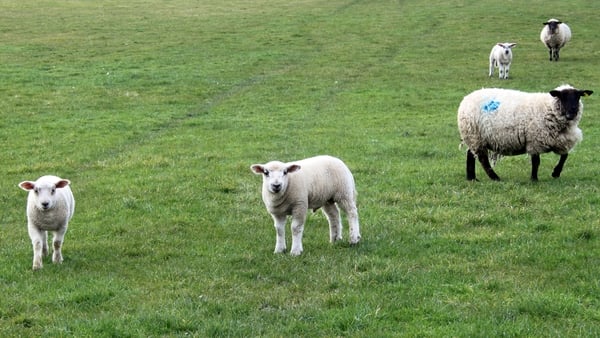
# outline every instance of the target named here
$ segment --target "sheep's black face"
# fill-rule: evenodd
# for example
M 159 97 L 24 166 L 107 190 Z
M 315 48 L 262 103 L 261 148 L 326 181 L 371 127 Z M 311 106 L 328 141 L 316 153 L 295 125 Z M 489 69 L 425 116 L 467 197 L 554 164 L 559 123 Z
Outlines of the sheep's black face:
M 574 120 L 578 116 L 580 108 L 580 98 L 583 96 L 587 96 L 591 95 L 594 91 L 586 90 L 568 89 L 564 89 L 559 91 L 554 90 L 549 93 L 554 97 L 555 97 L 559 100 L 560 104 L 561 111 L 567 120 Z
M 550 21 L 552 22 L 548 22 L 547 25 L 551 34 L 555 34 L 559 24 L 561 23 L 556 21 Z

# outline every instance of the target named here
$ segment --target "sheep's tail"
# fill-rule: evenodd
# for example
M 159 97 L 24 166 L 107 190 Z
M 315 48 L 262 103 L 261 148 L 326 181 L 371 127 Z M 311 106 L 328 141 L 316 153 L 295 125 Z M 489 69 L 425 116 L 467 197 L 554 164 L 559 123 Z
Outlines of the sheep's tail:
M 500 160 L 503 156 L 499 153 L 494 152 L 490 151 L 489 154 L 489 155 L 491 162 L 491 166 L 493 167 L 497 166 L 496 165 Z

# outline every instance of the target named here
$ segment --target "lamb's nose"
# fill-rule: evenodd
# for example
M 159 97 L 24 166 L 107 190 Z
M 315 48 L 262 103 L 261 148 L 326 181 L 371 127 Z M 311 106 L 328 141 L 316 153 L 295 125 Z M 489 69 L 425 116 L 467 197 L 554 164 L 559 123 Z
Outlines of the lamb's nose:
M 280 191 L 281 189 L 281 184 L 273 184 L 272 187 L 273 191 L 276 192 Z
M 49 202 L 43 202 L 41 203 L 43 208 L 46 209 L 48 208 L 49 204 Z

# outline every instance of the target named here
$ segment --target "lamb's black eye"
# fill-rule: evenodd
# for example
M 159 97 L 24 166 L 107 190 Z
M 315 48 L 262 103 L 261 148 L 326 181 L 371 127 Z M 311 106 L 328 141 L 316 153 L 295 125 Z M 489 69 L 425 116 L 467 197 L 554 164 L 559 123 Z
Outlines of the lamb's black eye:
M 34 188 L 34 192 L 37 194 L 39 194 L 39 189 L 38 188 Z
M 264 170 L 263 172 L 266 177 L 270 176 L 269 175 L 269 171 L 268 170 Z
M 51 192 L 53 194 L 54 194 L 56 190 L 54 187 Z

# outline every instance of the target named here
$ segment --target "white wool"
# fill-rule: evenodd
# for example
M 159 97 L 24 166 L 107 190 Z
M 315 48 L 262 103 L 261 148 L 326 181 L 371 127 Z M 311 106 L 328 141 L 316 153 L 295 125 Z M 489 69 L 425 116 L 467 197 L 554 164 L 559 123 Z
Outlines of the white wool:
M 342 239 L 342 225 L 338 207 L 342 209 L 348 218 L 349 225 L 350 243 L 354 244 L 359 242 L 360 238 L 358 215 L 356 204 L 356 192 L 354 179 L 348 167 L 339 159 L 334 157 L 324 155 L 287 163 L 272 161 L 266 164 L 253 164 L 250 169 L 255 173 L 263 175 L 262 195 L 263 201 L 268 211 L 272 216 L 276 230 L 276 240 L 275 253 L 280 253 L 286 251 L 285 234 L 285 225 L 287 216 L 291 216 L 292 244 L 291 255 L 299 255 L 303 252 L 302 241 L 303 229 L 308 209 L 322 208 L 328 219 L 330 230 L 330 242 Z
M 33 246 L 33 269 L 38 269 L 42 268 L 42 256 L 48 254 L 47 231 L 51 231 L 54 233 L 53 242 L 53 254 L 52 261 L 55 263 L 62 263 L 63 259 L 61 250 L 64 237 L 68 227 L 68 224 L 74 213 L 75 201 L 71 190 L 69 186 L 70 181 L 56 176 L 47 175 L 39 178 L 35 181 L 24 181 L 19 184 L 19 187 L 29 192 L 27 202 L 27 210 L 28 230 Z
M 499 68 L 499 79 L 508 79 L 510 67 L 513 59 L 512 49 L 517 43 L 511 43 L 507 42 L 505 43 L 498 43 L 494 45 L 490 53 L 489 58 L 489 77 L 493 76 L 494 68 Z

